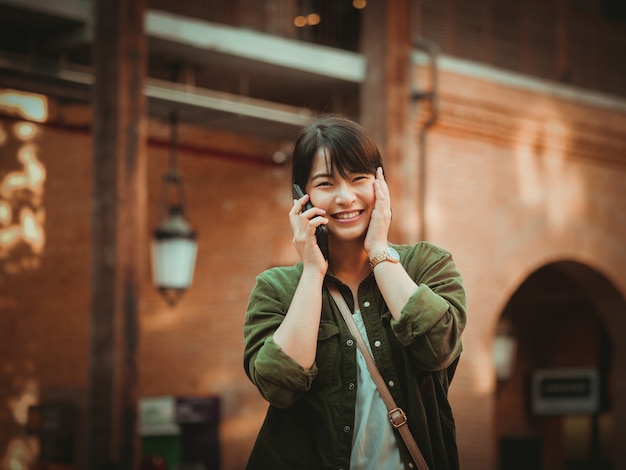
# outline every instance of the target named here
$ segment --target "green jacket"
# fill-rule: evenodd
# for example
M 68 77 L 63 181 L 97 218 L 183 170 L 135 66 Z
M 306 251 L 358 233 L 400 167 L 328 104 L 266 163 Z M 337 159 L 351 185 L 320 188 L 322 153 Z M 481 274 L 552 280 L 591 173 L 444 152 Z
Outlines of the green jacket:
M 356 344 L 330 294 L 324 288 L 316 360 L 311 370 L 304 369 L 282 351 L 273 340 L 273 335 L 287 312 L 302 272 L 302 263 L 293 266 L 272 268 L 260 274 L 250 296 L 244 328 L 244 369 L 270 406 L 248 462 L 248 470 L 288 470 L 349 469 L 351 452 L 357 377 Z M 359 286 L 358 299 L 374 358 L 398 406 L 406 412 L 409 426 L 431 470 L 455 470 L 459 468 L 454 421 L 447 394 L 462 348 L 461 335 L 466 323 L 465 294 L 461 278 L 449 252 L 423 241 L 415 245 L 394 245 L 406 270 L 420 287 L 404 307 L 399 321 L 393 320 L 371 273 Z M 336 282 L 350 308 L 354 307 L 350 289 L 329 273 L 326 278 Z M 410 456 L 396 431 L 405 467 L 409 468 Z

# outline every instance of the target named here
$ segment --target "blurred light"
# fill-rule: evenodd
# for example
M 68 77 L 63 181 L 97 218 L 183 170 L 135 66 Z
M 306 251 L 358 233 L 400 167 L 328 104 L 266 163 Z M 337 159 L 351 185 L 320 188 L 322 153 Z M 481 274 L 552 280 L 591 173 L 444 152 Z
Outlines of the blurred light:
M 46 176 L 46 171 L 44 166 L 37 158 L 34 145 L 26 144 L 18 151 L 18 160 L 23 164 L 23 170 L 11 172 L 7 174 L 0 184 L 0 194 L 4 197 L 9 198 L 14 193 L 23 189 L 28 189 L 39 197 L 43 191 L 43 186 Z
M 40 450 L 37 438 L 31 437 L 23 439 L 17 438 L 11 440 L 8 445 L 5 456 L 0 462 L 0 468 L 10 470 L 27 470 L 31 469 L 36 460 L 36 458 Z
M 294 25 L 301 28 L 308 25 L 310 26 L 314 26 L 320 23 L 321 19 L 320 15 L 316 13 L 309 13 L 306 17 L 301 15 L 297 16 L 294 20 Z
M 45 233 L 43 227 L 43 211 L 39 211 L 38 213 L 34 213 L 28 208 L 23 208 L 20 212 L 20 218 L 22 229 L 22 236 L 24 241 L 31 246 L 32 251 L 36 254 L 41 254 L 45 243 Z
M 6 201 L 0 200 L 0 225 L 7 225 L 10 223 L 12 216 L 12 212 L 10 204 Z
M 517 350 L 518 341 L 515 336 L 513 326 L 508 318 L 501 318 L 498 324 L 494 338 L 492 348 L 493 360 L 497 381 L 506 381 L 512 376 Z
M 358 9 L 362 9 L 365 8 L 367 3 L 366 0 L 353 0 L 352 4 L 354 8 Z
M 13 225 L 9 227 L 0 230 L 0 247 L 3 249 L 0 252 L 1 255 L 6 256 L 6 253 L 13 249 L 21 241 L 22 237 L 22 229 L 17 225 Z
M 21 92 L 14 90 L 6 90 L 0 90 L 0 107 L 19 115 L 24 118 L 39 122 L 44 122 L 48 116 L 47 98 L 43 95 Z
M 288 159 L 288 154 L 282 150 L 277 150 L 272 156 L 272 158 L 273 162 L 277 164 L 281 164 L 285 163 Z
M 22 140 L 30 140 L 34 138 L 37 131 L 37 127 L 33 123 L 27 122 L 17 122 L 14 127 L 14 132 L 16 136 Z
M 11 135 L 22 142 L 17 150 L 17 159 L 23 168 L 5 173 L 0 179 L 0 259 L 9 258 L 11 252 L 23 243 L 29 245 L 33 254 L 40 255 L 43 251 L 45 243 L 45 233 L 44 229 L 45 211 L 42 202 L 46 177 L 46 168 L 38 158 L 38 148 L 33 142 L 38 132 L 38 126 L 30 122 L 17 122 L 11 128 Z M 41 102 L 34 97 L 8 94 L 0 92 L 0 108 L 10 106 L 10 110 L 31 118 L 35 115 L 34 110 L 35 104 L 45 108 L 45 102 Z M 26 258 L 8 261 L 3 268 L 8 272 L 19 265 L 21 268 L 34 267 L 38 264 L 34 258 Z M 8 141 L 9 135 L 4 133 L 3 144 Z M 18 107 L 25 105 L 24 110 Z
M 12 439 L 7 445 L 5 454 L 0 461 L 0 469 L 15 470 L 27 470 L 32 468 L 36 458 L 40 451 L 38 438 L 30 437 Z M 14 399 L 8 399 L 7 403 L 15 422 L 22 426 L 26 426 L 28 419 L 28 408 L 33 405 L 39 403 L 39 385 L 34 379 L 30 379 L 25 382 L 20 396 Z
M 320 23 L 320 16 L 316 13 L 312 13 L 308 15 L 307 16 L 307 23 L 310 25 L 316 25 Z
M 26 425 L 28 418 L 28 408 L 33 405 L 37 404 L 39 401 L 39 386 L 37 382 L 33 380 L 27 380 L 21 395 L 16 399 L 9 399 L 8 402 L 14 418 L 17 423 L 21 425 Z
M 508 380 L 512 375 L 517 347 L 517 340 L 512 335 L 505 333 L 499 333 L 494 337 L 493 350 L 493 357 L 497 380 L 501 381 Z

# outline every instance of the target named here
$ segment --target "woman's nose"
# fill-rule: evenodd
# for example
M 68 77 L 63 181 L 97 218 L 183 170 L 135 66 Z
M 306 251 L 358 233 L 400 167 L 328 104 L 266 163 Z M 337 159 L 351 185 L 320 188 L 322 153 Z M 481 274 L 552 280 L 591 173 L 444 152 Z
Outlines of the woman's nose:
M 342 204 L 344 205 L 352 203 L 356 198 L 355 192 L 353 190 L 348 184 L 341 184 L 337 186 L 337 191 L 335 196 L 335 200 L 337 204 Z

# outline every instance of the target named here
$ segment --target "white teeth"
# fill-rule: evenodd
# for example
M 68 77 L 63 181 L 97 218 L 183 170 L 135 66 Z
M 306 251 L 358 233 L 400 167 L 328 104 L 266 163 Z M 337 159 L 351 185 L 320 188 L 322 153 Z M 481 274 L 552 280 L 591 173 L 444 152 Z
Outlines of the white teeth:
M 336 215 L 336 218 L 341 219 L 346 219 L 353 218 L 359 215 L 359 211 L 353 211 L 355 212 L 345 213 L 341 213 Z

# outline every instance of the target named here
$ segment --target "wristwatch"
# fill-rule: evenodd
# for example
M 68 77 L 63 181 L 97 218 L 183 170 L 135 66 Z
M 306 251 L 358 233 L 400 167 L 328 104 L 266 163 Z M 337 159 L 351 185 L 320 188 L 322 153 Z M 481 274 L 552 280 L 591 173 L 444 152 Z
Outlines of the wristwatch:
M 370 261 L 370 268 L 373 270 L 375 266 L 376 266 L 382 262 L 387 261 L 394 263 L 398 263 L 400 259 L 398 252 L 392 247 L 388 247 L 388 248 L 374 257 Z

